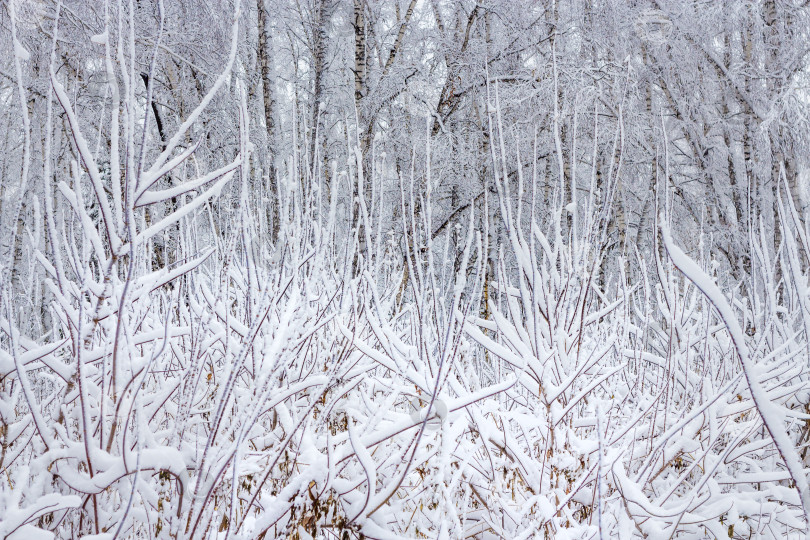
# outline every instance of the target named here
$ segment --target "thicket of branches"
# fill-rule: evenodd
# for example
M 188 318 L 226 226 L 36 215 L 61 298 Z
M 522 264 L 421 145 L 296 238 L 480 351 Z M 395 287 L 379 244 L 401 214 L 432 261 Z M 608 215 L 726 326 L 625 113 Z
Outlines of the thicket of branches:
M 809 10 L 803 3 L 771 0 L 738 3 L 346 1 L 6 0 L 0 13 L 0 314 L 0 538 L 570 538 L 646 537 L 803 538 L 810 522 L 807 445 L 810 440 L 810 255 L 806 62 Z

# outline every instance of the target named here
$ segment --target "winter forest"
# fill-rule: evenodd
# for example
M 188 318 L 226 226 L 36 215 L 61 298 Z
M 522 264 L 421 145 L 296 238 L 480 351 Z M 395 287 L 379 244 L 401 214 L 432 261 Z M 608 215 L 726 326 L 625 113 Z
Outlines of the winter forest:
M 787 0 L 1 0 L 0 16 L 0 539 L 409 539 L 806 538 L 810 525 L 810 4 Z

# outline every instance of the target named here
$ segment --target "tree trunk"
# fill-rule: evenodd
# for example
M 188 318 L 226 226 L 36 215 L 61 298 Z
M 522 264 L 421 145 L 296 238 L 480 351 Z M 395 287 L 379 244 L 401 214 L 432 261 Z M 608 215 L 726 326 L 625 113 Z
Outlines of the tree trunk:
M 263 104 L 266 135 L 266 152 L 265 157 L 267 165 L 269 200 L 267 207 L 267 217 L 270 227 L 270 239 L 274 244 L 277 240 L 279 231 L 279 216 L 277 182 L 275 166 L 276 151 L 274 110 L 275 106 L 273 95 L 272 62 L 272 51 L 267 24 L 268 11 L 264 0 L 257 0 L 258 16 L 258 51 L 263 93 Z
M 312 45 L 314 82 L 313 87 L 313 97 L 309 130 L 310 128 L 309 161 L 309 170 L 311 174 L 315 174 L 316 155 L 319 129 L 320 110 L 323 97 L 323 76 L 325 68 L 326 25 L 328 20 L 326 0 L 316 0 L 314 10 Z

